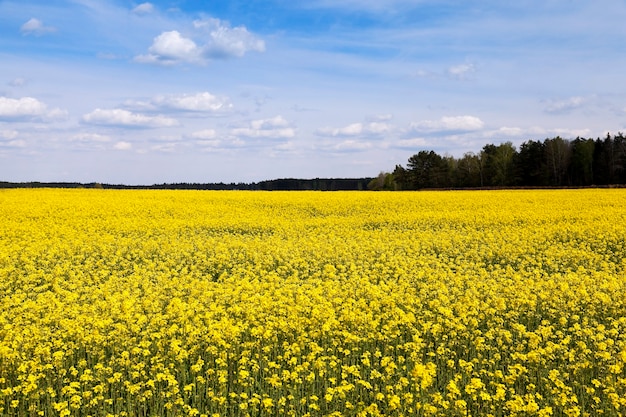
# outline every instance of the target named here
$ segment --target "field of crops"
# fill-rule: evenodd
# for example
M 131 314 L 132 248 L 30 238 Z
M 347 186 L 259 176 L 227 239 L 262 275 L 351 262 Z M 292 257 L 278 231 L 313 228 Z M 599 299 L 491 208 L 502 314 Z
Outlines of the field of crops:
M 0 416 L 626 416 L 626 190 L 501 191 L 374 193 L 57 190 L 1 190 L 0 196 Z

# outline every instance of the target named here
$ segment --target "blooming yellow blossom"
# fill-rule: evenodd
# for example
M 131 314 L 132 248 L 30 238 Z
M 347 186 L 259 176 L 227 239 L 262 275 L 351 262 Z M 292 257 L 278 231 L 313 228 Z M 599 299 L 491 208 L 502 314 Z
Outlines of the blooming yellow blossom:
M 623 416 L 626 408 L 626 189 L 376 193 L 147 191 L 29 189 L 0 192 L 0 415 L 198 416 L 401 416 L 418 415 L 527 416 Z

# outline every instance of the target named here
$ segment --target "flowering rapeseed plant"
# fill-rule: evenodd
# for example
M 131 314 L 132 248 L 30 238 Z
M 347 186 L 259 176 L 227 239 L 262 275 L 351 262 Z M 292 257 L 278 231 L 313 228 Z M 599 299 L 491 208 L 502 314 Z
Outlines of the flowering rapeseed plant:
M 23 416 L 468 416 L 620 416 L 626 414 L 626 190 L 610 190 L 382 193 L 114 191 L 104 190 L 0 190 L 0 392 L 0 415 Z

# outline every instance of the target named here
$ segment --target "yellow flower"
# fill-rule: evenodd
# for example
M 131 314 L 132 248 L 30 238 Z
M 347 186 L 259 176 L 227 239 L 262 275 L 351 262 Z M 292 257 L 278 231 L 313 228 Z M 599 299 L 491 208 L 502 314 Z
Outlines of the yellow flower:
M 271 398 L 265 398 L 262 400 L 262 404 L 264 408 L 269 408 L 273 407 L 273 402 Z

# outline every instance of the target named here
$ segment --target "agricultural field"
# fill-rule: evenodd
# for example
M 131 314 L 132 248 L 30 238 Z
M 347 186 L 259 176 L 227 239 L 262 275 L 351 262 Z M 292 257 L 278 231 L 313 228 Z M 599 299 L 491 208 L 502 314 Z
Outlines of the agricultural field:
M 0 416 L 450 416 L 626 416 L 626 190 L 554 190 L 376 193 L 53 190 L 0 190 Z

